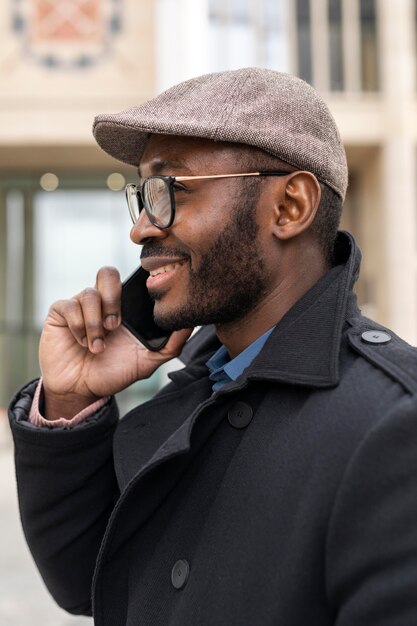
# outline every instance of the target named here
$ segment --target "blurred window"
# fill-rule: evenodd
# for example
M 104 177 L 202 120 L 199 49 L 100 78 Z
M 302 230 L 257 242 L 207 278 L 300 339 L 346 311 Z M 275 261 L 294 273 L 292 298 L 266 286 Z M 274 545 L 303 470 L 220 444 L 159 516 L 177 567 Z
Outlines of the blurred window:
M 312 44 L 311 23 L 310 4 L 309 0 L 297 0 L 296 4 L 297 26 L 297 43 L 298 65 L 298 75 L 304 80 L 312 84 Z
M 251 66 L 265 67 L 282 71 L 290 71 L 290 55 L 289 16 L 288 8 L 292 0 L 282 0 L 278 2 L 274 0 L 209 0 L 209 40 L 210 68 L 212 72 Z
M 328 8 L 329 20 L 329 45 L 330 67 L 330 87 L 332 91 L 341 91 L 344 87 L 343 60 L 342 22 L 342 0 L 329 0 Z
M 34 210 L 34 229 L 35 243 L 34 254 L 35 308 L 34 315 L 36 324 L 40 327 L 51 303 L 56 300 L 74 295 L 87 286 L 94 286 L 96 269 L 104 265 L 115 265 L 119 270 L 122 277 L 126 277 L 139 263 L 138 249 L 129 239 L 131 224 L 124 200 L 124 192 L 114 192 L 103 189 L 59 189 L 53 192 L 40 191 L 34 194 L 33 202 Z
M 360 0 L 361 43 L 361 59 L 362 81 L 362 91 L 375 91 L 379 89 L 378 43 L 377 31 L 376 4 L 375 0 Z
M 290 44 L 290 7 L 288 1 L 276 2 L 276 0 L 265 0 L 262 18 L 263 19 L 261 31 L 263 34 L 261 45 L 263 46 L 263 52 L 262 56 L 265 62 L 265 67 L 282 71 L 291 71 Z
M 214 71 L 250 66 L 264 67 L 282 71 L 294 72 L 311 84 L 322 90 L 341 91 L 375 91 L 379 89 L 378 38 L 377 5 L 375 0 L 209 0 L 209 47 L 210 69 Z

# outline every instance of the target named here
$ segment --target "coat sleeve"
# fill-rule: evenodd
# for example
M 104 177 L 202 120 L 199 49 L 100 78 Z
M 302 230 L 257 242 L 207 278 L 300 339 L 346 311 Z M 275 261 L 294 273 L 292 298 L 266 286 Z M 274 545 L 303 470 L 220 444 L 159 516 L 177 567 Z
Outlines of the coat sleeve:
M 99 411 L 94 419 L 74 429 L 59 429 L 37 428 L 25 423 L 37 383 L 30 383 L 14 398 L 9 408 L 9 417 L 14 439 L 17 484 L 20 512 L 24 533 L 32 555 L 47 587 L 59 605 L 70 613 L 91 615 L 91 586 L 96 559 L 108 519 L 119 494 L 113 467 L 112 443 L 114 430 L 118 419 L 117 407 L 113 400 Z
M 334 622 L 336 626 L 401 626 L 405 624 L 417 624 L 417 399 L 408 397 L 398 408 L 369 432 L 356 450 L 347 469 L 338 493 L 329 528 L 327 548 L 327 593 L 334 611 Z

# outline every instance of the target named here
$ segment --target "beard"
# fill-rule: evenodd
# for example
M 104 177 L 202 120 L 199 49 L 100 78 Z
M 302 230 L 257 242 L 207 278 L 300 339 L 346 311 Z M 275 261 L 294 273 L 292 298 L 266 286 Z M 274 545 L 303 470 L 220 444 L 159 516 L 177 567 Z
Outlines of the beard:
M 258 197 L 258 187 L 253 184 L 246 182 L 245 187 L 250 187 L 242 192 L 231 207 L 231 217 L 209 249 L 202 257 L 197 270 L 189 269 L 189 290 L 187 302 L 173 310 L 160 314 L 154 313 L 156 323 L 164 329 L 170 331 L 210 324 L 223 325 L 240 320 L 258 304 L 266 293 L 266 277 L 265 264 L 259 252 L 259 244 L 257 238 L 259 227 L 256 221 L 255 208 Z M 144 247 L 144 256 L 149 256 L 156 248 L 151 243 Z M 152 293 L 151 297 L 155 301 L 163 299 L 164 293 Z

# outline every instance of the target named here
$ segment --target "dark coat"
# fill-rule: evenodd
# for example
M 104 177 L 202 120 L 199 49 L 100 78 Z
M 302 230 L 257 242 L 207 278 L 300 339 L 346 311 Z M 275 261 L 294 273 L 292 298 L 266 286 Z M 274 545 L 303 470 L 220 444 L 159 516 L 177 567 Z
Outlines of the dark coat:
M 89 613 L 91 581 L 94 569 L 93 600 L 95 623 L 101 626 L 215 626 L 410 626 L 417 623 L 417 351 L 386 330 L 360 315 L 352 289 L 359 267 L 359 254 L 351 237 L 341 233 L 337 246 L 337 265 L 299 301 L 279 323 L 262 350 L 238 380 L 212 396 L 205 362 L 218 343 L 210 329 L 204 329 L 185 350 L 190 365 L 172 376 L 172 382 L 152 400 L 135 409 L 117 424 L 117 411 L 113 401 L 84 426 L 71 430 L 34 429 L 25 423 L 35 384 L 28 385 L 12 402 L 10 413 L 15 440 L 18 484 L 23 525 L 32 553 L 51 593 L 64 608 L 75 613 Z

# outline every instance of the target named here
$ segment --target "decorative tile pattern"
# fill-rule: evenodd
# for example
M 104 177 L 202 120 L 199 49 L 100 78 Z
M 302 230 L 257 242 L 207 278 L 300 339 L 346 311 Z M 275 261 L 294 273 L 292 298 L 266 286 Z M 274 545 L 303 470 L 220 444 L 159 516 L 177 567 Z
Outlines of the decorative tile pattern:
M 12 15 L 12 27 L 15 35 L 21 39 L 23 46 L 23 54 L 37 63 L 49 68 L 69 69 L 71 70 L 87 68 L 109 57 L 113 38 L 122 30 L 122 18 L 123 0 L 11 0 L 13 8 Z
M 55 40 L 90 41 L 98 39 L 101 35 L 100 31 L 103 25 L 100 16 L 101 0 L 34 0 L 34 5 L 35 11 L 33 23 L 35 38 L 39 40 Z

